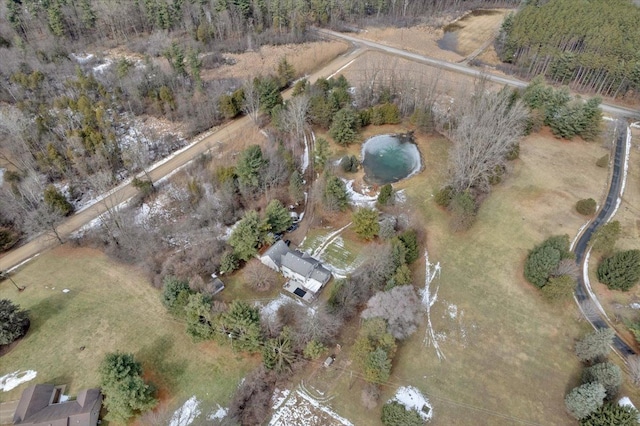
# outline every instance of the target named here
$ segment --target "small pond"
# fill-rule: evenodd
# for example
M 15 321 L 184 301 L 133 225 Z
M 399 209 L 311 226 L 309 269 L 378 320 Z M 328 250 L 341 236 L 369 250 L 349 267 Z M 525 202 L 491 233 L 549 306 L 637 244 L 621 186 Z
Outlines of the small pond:
M 412 175 L 418 172 L 421 167 L 421 159 L 419 150 L 412 140 L 412 135 L 387 134 L 372 137 L 363 144 L 362 151 L 362 162 L 365 173 L 365 180 L 373 184 L 381 185 L 389 183 L 393 183 Z

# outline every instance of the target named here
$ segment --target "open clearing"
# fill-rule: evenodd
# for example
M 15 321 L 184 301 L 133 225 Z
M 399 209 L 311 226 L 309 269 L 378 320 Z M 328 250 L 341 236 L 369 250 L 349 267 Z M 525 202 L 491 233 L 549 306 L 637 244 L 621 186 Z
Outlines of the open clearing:
M 497 10 L 480 10 L 476 11 L 455 22 L 453 25 L 457 27 L 456 33 L 457 37 L 457 43 L 456 52 L 465 57 L 471 54 L 496 35 L 499 30 L 504 18 L 511 10 L 499 9 Z
M 98 251 L 90 249 L 74 249 L 64 246 L 41 255 L 14 275 L 14 280 L 27 289 L 19 294 L 7 280 L 0 285 L 1 293 L 31 312 L 32 325 L 26 337 L 9 353 L 3 356 L 0 365 L 0 376 L 20 370 L 37 370 L 37 379 L 23 384 L 8 392 L 0 393 L 0 402 L 18 399 L 24 388 L 34 383 L 67 384 L 67 393 L 74 395 L 83 388 L 99 385 L 98 367 L 106 352 L 119 350 L 133 353 L 142 362 L 146 377 L 158 386 L 160 399 L 169 407 L 177 407 L 194 395 L 201 401 L 200 408 L 204 416 L 216 411 L 217 404 L 226 405 L 238 383 L 259 361 L 233 352 L 212 342 L 194 344 L 185 332 L 185 327 L 168 315 L 160 300 L 160 292 L 150 286 L 146 279 L 131 266 L 117 264 Z

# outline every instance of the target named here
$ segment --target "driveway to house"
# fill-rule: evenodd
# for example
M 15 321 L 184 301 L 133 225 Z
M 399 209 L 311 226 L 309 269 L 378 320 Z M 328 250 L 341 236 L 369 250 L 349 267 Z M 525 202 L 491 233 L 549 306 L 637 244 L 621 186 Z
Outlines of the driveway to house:
M 596 230 L 611 219 L 617 207 L 618 199 L 622 197 L 623 186 L 626 170 L 625 164 L 627 160 L 627 137 L 630 130 L 622 120 L 617 120 L 616 126 L 617 134 L 613 163 L 613 167 L 611 181 L 606 199 L 597 216 L 581 234 L 573 249 L 576 255 L 576 261 L 581 271 L 578 280 L 578 284 L 575 291 L 575 298 L 583 314 L 593 327 L 597 329 L 610 327 L 615 330 L 601 306 L 591 288 L 588 277 L 588 260 L 591 249 L 588 245 L 589 241 Z M 627 343 L 617 331 L 613 343 L 613 349 L 624 359 L 630 355 L 637 354 L 632 343 Z
M 221 126 L 213 132 L 206 132 L 196 137 L 190 145 L 167 159 L 159 162 L 146 171 L 150 178 L 154 183 L 167 175 L 180 168 L 218 144 L 222 138 L 226 139 L 240 133 L 243 128 L 254 125 L 250 118 L 245 116 Z M 63 239 L 100 216 L 107 211 L 127 201 L 137 194 L 138 190 L 131 185 L 129 179 L 117 187 L 101 196 L 95 204 L 72 215 L 57 228 L 58 233 Z M 0 271 L 9 270 L 36 256 L 43 251 L 59 245 L 56 238 L 49 234 L 45 233 L 22 245 L 11 250 L 0 257 Z M 310 82 L 332 74 L 344 68 L 353 62 L 364 50 L 356 47 L 339 56 L 328 64 L 312 74 L 306 77 Z M 291 90 L 287 90 L 282 94 L 285 99 L 290 97 Z
M 513 78 L 492 74 L 485 70 L 481 70 L 471 67 L 465 63 L 454 63 L 414 53 L 357 37 L 325 29 L 317 29 L 314 30 L 322 35 L 339 39 L 350 42 L 354 45 L 382 51 L 389 54 L 420 63 L 474 77 L 478 77 L 482 76 L 495 83 L 507 85 L 519 88 L 525 87 L 530 83 Z M 640 119 L 640 110 L 615 105 L 608 103 L 602 103 L 600 106 L 603 112 L 616 116 L 631 118 L 636 119 Z

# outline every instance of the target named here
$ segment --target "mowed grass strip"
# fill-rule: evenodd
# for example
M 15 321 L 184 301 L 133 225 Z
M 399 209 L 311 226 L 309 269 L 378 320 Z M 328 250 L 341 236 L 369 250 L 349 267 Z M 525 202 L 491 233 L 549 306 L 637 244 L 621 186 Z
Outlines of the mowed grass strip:
M 118 351 L 132 352 L 142 364 L 146 375 L 158 387 L 161 399 L 171 407 L 179 405 L 194 394 L 202 401 L 202 410 L 206 414 L 218 404 L 227 404 L 239 381 L 259 360 L 241 356 L 212 342 L 194 344 L 185 331 L 185 326 L 167 313 L 160 300 L 160 291 L 154 288 L 132 267 L 115 263 L 96 250 L 61 247 L 37 258 L 13 276 L 14 280 L 27 289 L 19 294 L 7 280 L 0 287 L 2 297 L 9 298 L 30 311 L 31 327 L 26 337 L 9 353 L 0 359 L 0 376 L 19 370 L 35 370 L 38 374 L 36 379 L 8 392 L 0 393 L 0 402 L 18 399 L 25 387 L 35 383 L 67 384 L 67 393 L 74 395 L 83 388 L 99 385 L 98 367 L 107 352 Z
M 431 194 L 443 185 L 446 172 L 448 142 L 444 140 L 418 141 L 425 166 L 425 172 L 397 186 L 407 189 L 406 209 L 426 231 L 431 263 L 440 262 L 443 274 L 431 284 L 432 294 L 439 285 L 438 299 L 431 311 L 433 326 L 445 359 L 439 360 L 433 347 L 423 344 L 426 330 L 424 324 L 408 341 L 400 343 L 390 381 L 382 387 L 381 403 L 391 398 L 398 386 L 415 385 L 428 396 L 434 407 L 434 424 L 480 425 L 547 424 L 573 424 L 564 407 L 564 395 L 578 382 L 581 366 L 573 352 L 574 341 L 589 329 L 570 300 L 563 306 L 552 306 L 544 301 L 537 290 L 524 281 L 522 274 L 523 262 L 528 250 L 550 235 L 568 233 L 572 239 L 586 219 L 575 212 L 575 202 L 582 198 L 592 197 L 598 199 L 605 189 L 608 172 L 595 166 L 595 161 L 607 151 L 596 143 L 559 141 L 543 133 L 528 138 L 522 143 L 521 158 L 512 164 L 513 169 L 504 182 L 495 187 L 480 209 L 478 220 L 472 229 L 464 233 L 452 234 L 448 229 L 449 215 L 434 204 Z M 337 395 L 352 397 L 336 398 L 331 402 L 338 413 L 350 419 L 366 419 L 367 424 L 380 424 L 380 410 L 366 410 L 359 401 L 363 382 L 355 376 L 344 375 L 332 391 Z M 419 259 L 414 267 L 415 287 L 424 288 L 424 259 Z

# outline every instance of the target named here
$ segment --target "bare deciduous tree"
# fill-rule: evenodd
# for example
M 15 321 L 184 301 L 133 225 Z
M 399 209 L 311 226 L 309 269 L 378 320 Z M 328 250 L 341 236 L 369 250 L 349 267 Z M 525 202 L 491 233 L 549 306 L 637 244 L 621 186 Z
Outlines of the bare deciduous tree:
M 243 113 L 244 111 L 257 126 L 259 124 L 260 106 L 261 108 L 260 95 L 256 86 L 256 85 L 252 79 L 246 81 L 243 85 L 244 95 L 244 102 L 242 107 Z
M 253 289 L 259 291 L 268 291 L 276 284 L 278 277 L 275 271 L 272 270 L 264 265 L 258 259 L 250 260 L 243 269 L 243 275 L 246 284 L 247 284 Z
M 503 168 L 508 154 L 518 142 L 523 134 L 528 111 L 521 102 L 510 103 L 509 95 L 505 90 L 497 93 L 488 91 L 481 80 L 474 90 L 463 92 L 458 95 L 446 119 L 451 126 L 447 132 L 453 143 L 450 155 L 450 171 L 449 184 L 459 193 L 473 188 L 485 192 L 490 189 L 490 180 L 497 170 Z
M 403 339 L 408 337 L 416 331 L 420 319 L 421 307 L 420 302 L 413 287 L 409 285 L 395 287 L 389 291 L 376 293 L 367 303 L 367 307 L 361 314 L 362 318 L 367 319 L 377 317 L 384 318 L 387 322 L 388 326 L 388 330 L 396 339 Z

